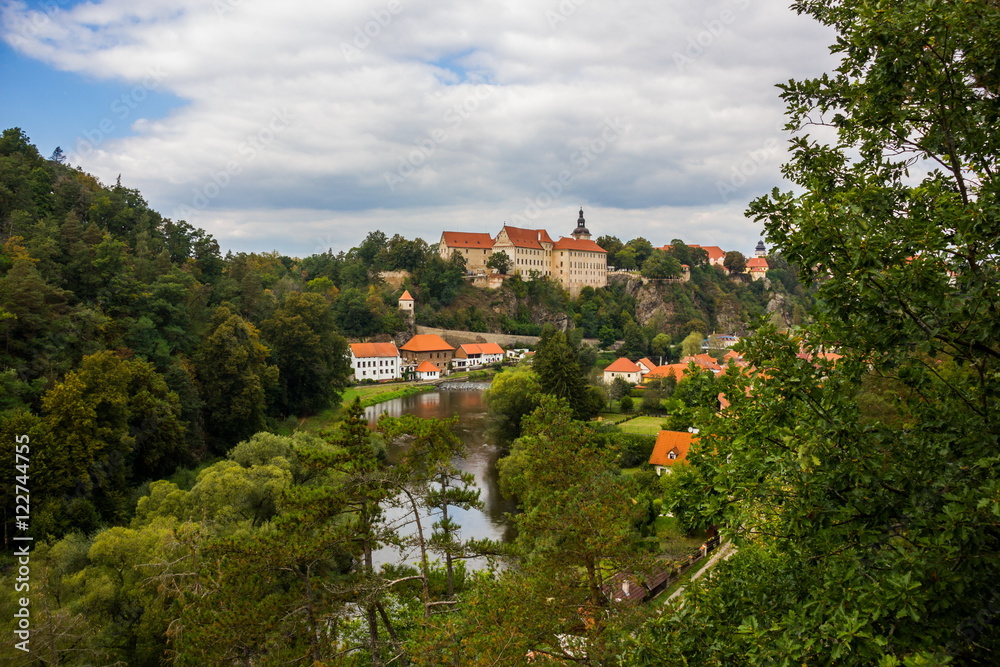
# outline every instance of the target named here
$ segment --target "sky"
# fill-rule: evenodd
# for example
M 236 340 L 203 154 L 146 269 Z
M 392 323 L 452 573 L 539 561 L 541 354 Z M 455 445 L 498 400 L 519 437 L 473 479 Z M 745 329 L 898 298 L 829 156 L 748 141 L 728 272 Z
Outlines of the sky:
M 104 181 L 137 189 L 162 215 L 207 229 L 226 251 L 276 251 L 293 256 L 350 249 L 374 229 L 437 243 L 443 230 L 497 233 L 503 224 L 548 230 L 554 238 L 572 232 L 581 206 L 593 236 L 644 237 L 658 247 L 674 239 L 751 254 L 763 226 L 743 216 L 749 201 L 775 187 L 789 188 L 780 175 L 788 138 L 777 83 L 819 75 L 834 68 L 831 31 L 788 9 L 788 0 L 371 0 L 267 2 L 263 0 L 52 0 L 25 2 L 0 3 L 0 128 L 21 127 L 46 157 L 60 146 L 72 163 Z

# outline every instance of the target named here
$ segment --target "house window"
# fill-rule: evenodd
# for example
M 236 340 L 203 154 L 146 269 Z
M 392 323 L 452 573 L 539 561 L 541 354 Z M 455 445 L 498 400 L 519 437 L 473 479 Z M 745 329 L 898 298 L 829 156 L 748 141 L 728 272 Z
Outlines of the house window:
M 672 451 L 668 453 L 668 459 L 673 460 L 677 458 L 677 453 L 674 451 Z

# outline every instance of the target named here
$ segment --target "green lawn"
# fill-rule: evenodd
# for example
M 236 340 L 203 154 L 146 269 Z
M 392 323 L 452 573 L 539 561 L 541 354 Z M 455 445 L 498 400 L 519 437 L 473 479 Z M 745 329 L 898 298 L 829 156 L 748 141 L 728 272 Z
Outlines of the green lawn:
M 662 424 L 666 418 L 662 417 L 654 417 L 642 416 L 620 424 L 619 428 L 622 432 L 649 435 L 657 435 L 662 428 Z

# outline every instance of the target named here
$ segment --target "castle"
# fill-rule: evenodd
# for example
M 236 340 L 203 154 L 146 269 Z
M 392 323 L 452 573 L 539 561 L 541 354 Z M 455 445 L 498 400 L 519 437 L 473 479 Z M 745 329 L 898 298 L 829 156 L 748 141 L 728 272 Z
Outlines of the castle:
M 487 273 L 486 264 L 494 253 L 505 252 L 510 260 L 510 273 L 530 280 L 536 276 L 553 278 L 575 297 L 588 285 L 595 288 L 607 286 L 607 252 L 592 241 L 581 207 L 576 227 L 569 236 L 554 242 L 544 229 L 526 229 L 504 225 L 495 238 L 485 233 L 443 232 L 439 245 L 439 255 L 448 260 L 457 251 L 466 259 L 466 270 L 478 273 Z

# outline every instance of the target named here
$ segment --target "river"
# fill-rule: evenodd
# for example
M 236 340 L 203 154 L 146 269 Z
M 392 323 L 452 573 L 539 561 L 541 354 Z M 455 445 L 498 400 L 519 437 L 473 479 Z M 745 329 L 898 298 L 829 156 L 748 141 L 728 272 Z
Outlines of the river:
M 422 418 L 448 418 L 457 414 L 459 418 L 455 431 L 467 445 L 466 457 L 454 459 L 456 467 L 473 475 L 481 492 L 480 499 L 484 504 L 483 510 L 449 509 L 449 514 L 461 527 L 460 539 L 489 539 L 506 541 L 512 538 L 512 528 L 504 513 L 513 513 L 517 507 L 514 501 L 504 498 L 499 490 L 496 463 L 501 454 L 501 449 L 490 441 L 487 431 L 487 413 L 483 398 L 488 383 L 463 383 L 456 389 L 443 388 L 388 401 L 365 409 L 365 417 L 373 424 L 383 412 L 393 416 L 412 414 Z M 384 548 L 375 554 L 377 564 L 402 561 L 414 563 L 419 555 L 415 553 L 400 554 L 396 549 Z M 405 445 L 390 445 L 388 455 L 390 462 L 395 462 Z M 439 516 L 428 517 L 424 513 L 422 521 L 426 537 L 430 535 L 431 525 Z M 406 513 L 402 510 L 388 508 L 387 513 L 389 520 L 401 520 Z M 481 567 L 485 563 L 469 562 L 470 567 Z

